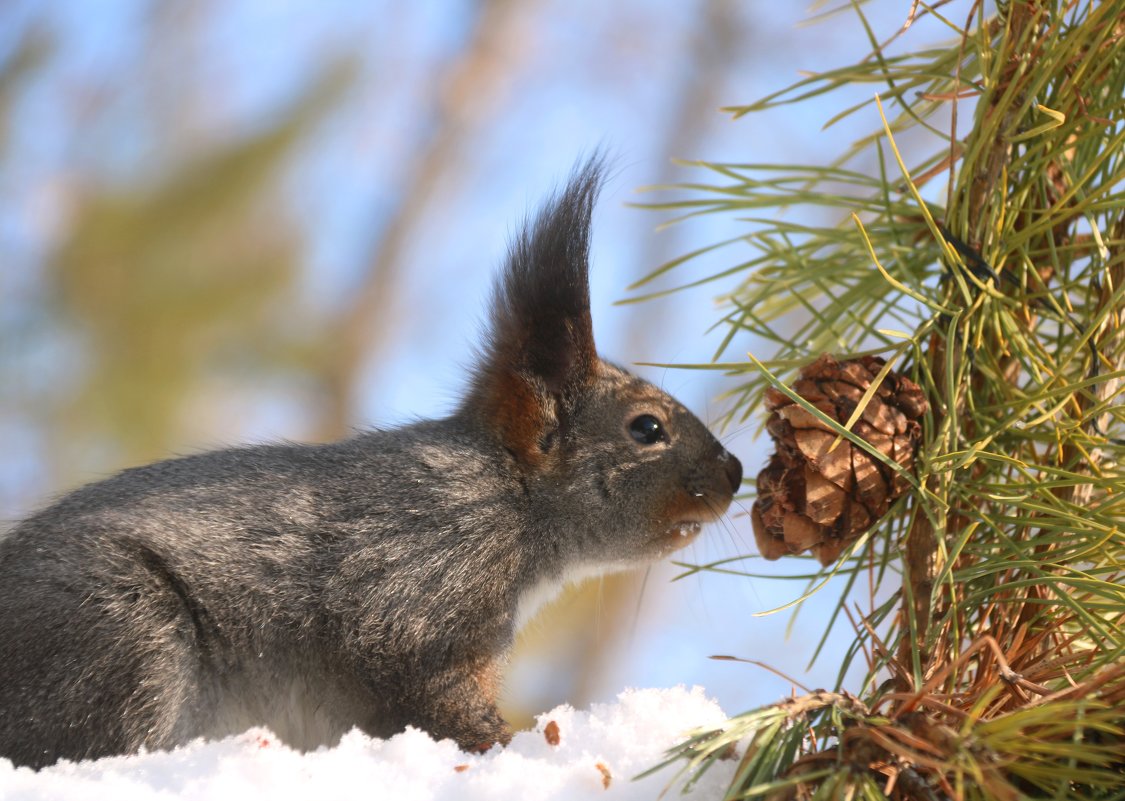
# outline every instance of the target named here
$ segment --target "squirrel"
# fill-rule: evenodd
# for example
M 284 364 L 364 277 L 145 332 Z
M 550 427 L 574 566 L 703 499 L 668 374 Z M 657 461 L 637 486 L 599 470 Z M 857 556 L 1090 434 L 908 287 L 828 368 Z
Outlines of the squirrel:
M 413 726 L 472 751 L 508 743 L 512 734 L 495 703 L 516 630 L 568 582 L 651 563 L 682 547 L 726 511 L 742 481 L 742 466 L 695 416 L 667 393 L 598 356 L 593 339 L 588 279 L 591 215 L 605 169 L 596 156 L 580 166 L 512 241 L 505 267 L 493 290 L 490 330 L 462 401 L 450 416 L 385 430 L 369 430 L 330 444 L 267 444 L 218 450 L 133 468 L 75 490 L 14 526 L 0 541 L 0 756 L 36 769 L 56 762 L 174 747 L 199 737 L 221 738 L 261 724 L 298 750 L 333 744 L 352 727 L 382 738 Z

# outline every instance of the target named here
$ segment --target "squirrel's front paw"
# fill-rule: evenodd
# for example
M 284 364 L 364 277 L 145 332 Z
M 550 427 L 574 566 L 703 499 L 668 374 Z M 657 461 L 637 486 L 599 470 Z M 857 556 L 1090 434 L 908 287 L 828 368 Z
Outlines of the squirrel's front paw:
M 456 738 L 459 746 L 464 752 L 483 754 L 497 745 L 506 747 L 512 739 L 512 730 L 497 713 L 494 720 L 488 720 L 485 727 L 488 731 L 487 735 L 483 737 L 479 736 L 480 732 L 469 736 Z

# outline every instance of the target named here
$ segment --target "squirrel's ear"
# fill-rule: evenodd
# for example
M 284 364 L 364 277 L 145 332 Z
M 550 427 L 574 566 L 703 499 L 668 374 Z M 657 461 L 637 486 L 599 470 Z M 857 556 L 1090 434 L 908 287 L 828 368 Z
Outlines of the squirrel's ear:
M 511 244 L 506 268 L 494 291 L 490 333 L 484 356 L 468 401 L 487 426 L 498 434 L 507 449 L 525 463 L 538 464 L 551 447 L 576 395 L 592 380 L 598 359 L 593 338 L 589 296 L 588 265 L 591 216 L 602 178 L 603 168 L 601 156 L 594 156 L 575 172 L 564 191 L 549 201 Z

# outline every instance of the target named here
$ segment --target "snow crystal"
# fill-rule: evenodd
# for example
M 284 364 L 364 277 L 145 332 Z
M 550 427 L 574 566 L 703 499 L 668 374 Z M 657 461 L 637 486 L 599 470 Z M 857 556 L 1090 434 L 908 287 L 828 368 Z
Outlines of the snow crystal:
M 336 746 L 302 754 L 286 747 L 271 732 L 260 728 L 217 742 L 196 741 L 176 750 L 74 763 L 66 762 L 35 772 L 0 758 L 0 798 L 4 801 L 85 801 L 90 798 L 112 798 L 121 801 L 199 799 L 242 801 L 248 797 L 269 797 L 272 801 L 317 798 L 411 801 L 454 799 L 461 801 L 534 798 L 538 801 L 655 799 L 676 775 L 673 766 L 636 782 L 632 778 L 661 762 L 665 752 L 694 728 L 720 726 L 726 719 L 716 703 L 706 698 L 701 687 L 667 689 L 625 690 L 613 704 L 594 704 L 588 712 L 563 705 L 539 717 L 535 730 L 518 733 L 507 748 L 494 748 L 482 756 L 462 753 L 451 740 L 436 741 L 414 728 L 386 740 L 371 738 L 353 729 Z M 717 798 L 730 781 L 736 762 L 718 762 L 700 780 L 689 797 Z M 558 745 L 549 743 L 544 731 L 552 721 L 557 725 Z

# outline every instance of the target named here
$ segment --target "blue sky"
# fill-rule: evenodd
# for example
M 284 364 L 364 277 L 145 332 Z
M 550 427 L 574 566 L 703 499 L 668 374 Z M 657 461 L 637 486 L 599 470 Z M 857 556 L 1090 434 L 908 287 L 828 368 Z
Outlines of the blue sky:
M 602 354 L 620 363 L 706 361 L 719 336 L 705 333 L 719 313 L 712 299 L 731 284 L 717 284 L 640 306 L 618 306 L 629 284 L 665 259 L 742 231 L 745 223 L 721 218 L 698 219 L 657 232 L 667 215 L 626 205 L 652 197 L 635 191 L 661 179 L 671 158 L 818 164 L 879 123 L 874 108 L 826 132 L 821 126 L 846 100 L 797 105 L 735 122 L 715 109 L 704 116 L 688 152 L 666 152 L 678 88 L 698 70 L 700 2 L 543 0 L 514 31 L 525 38 L 505 56 L 515 67 L 468 125 L 458 170 L 428 204 L 406 247 L 398 338 L 363 381 L 356 425 L 388 425 L 447 412 L 458 396 L 482 325 L 492 276 L 519 221 L 594 147 L 608 148 L 617 167 L 596 214 L 592 295 L 595 330 Z M 9 2 L 0 14 L 0 54 L 35 24 L 45 24 L 57 39 L 59 56 L 19 103 L 9 133 L 14 169 L 0 178 L 0 246 L 6 266 L 0 276 L 0 319 L 14 320 L 42 288 L 39 264 L 65 228 L 68 194 L 79 179 L 111 182 L 156 177 L 164 167 L 151 159 L 162 130 L 143 117 L 148 92 L 158 92 L 172 110 L 184 110 L 182 136 L 202 143 L 262 124 L 316 69 L 341 53 L 354 54 L 358 77 L 343 101 L 306 144 L 278 193 L 307 239 L 302 295 L 311 306 L 330 309 L 352 290 L 407 177 L 402 171 L 425 128 L 443 63 L 465 40 L 472 4 L 461 1 L 284 4 L 263 0 L 174 5 L 184 16 L 163 23 L 200 26 L 186 47 L 152 56 L 145 32 L 154 4 L 116 0 L 96 3 Z M 668 583 L 679 570 L 667 564 L 654 568 L 638 605 L 636 628 L 592 695 L 608 700 L 622 687 L 702 683 L 730 714 L 788 693 L 790 684 L 757 668 L 708 660 L 707 655 L 725 653 L 763 660 L 815 687 L 834 684 L 837 656 L 851 639 L 842 627 L 813 673 L 803 672 L 824 625 L 829 593 L 807 604 L 788 633 L 789 614 L 750 617 L 796 598 L 804 583 L 704 576 Z M 719 104 L 745 103 L 794 81 L 800 72 L 836 66 L 867 50 L 863 29 L 851 14 L 812 27 L 799 27 L 807 12 L 796 5 L 749 0 L 737 4 L 737 41 L 714 89 Z M 293 399 L 293 387 L 243 387 L 185 437 L 185 451 L 249 440 L 299 439 L 308 423 L 307 400 Z M 38 457 L 35 423 L 4 419 L 0 431 L 8 455 L 0 459 L 0 518 L 18 519 L 56 489 Z M 718 417 L 723 382 L 710 374 L 639 367 L 637 371 L 675 393 L 706 420 Z M 706 561 L 755 551 L 747 517 L 734 517 L 727 529 L 714 528 L 685 554 L 688 561 Z M 0 346 L 0 357 L 57 392 L 65 392 L 66 378 L 51 347 L 21 353 Z M 549 698 L 552 667 L 547 653 L 540 664 L 515 665 L 508 692 Z M 724 434 L 751 477 L 764 462 L 765 446 L 746 430 Z M 105 85 L 120 89 L 79 131 L 67 104 Z M 883 38 L 900 26 L 910 3 L 880 1 L 865 8 Z M 732 263 L 737 248 L 685 267 L 681 279 Z M 801 572 L 808 562 L 761 566 L 762 572 Z M 685 167 L 670 174 L 677 180 L 699 180 L 705 173 Z M 866 99 L 874 89 L 856 86 L 849 99 Z M 138 65 L 154 63 L 153 74 L 137 75 Z M 757 345 L 744 340 L 731 358 Z

